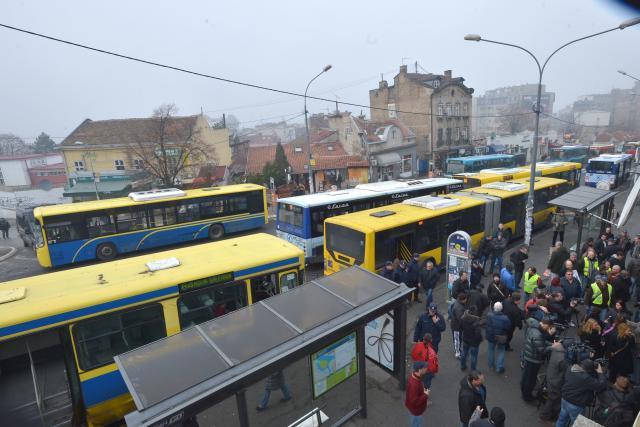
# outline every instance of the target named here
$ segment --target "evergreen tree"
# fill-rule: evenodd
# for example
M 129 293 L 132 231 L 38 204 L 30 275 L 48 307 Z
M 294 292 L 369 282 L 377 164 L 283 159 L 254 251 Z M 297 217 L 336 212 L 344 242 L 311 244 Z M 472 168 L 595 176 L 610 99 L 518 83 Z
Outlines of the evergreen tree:
M 263 168 L 262 175 L 267 182 L 271 176 L 273 177 L 275 182 L 276 187 L 286 184 L 287 171 L 290 166 L 283 148 L 279 142 L 276 148 L 275 158 L 273 162 L 267 162 Z
M 52 152 L 55 146 L 55 142 L 46 133 L 42 132 L 36 139 L 34 143 L 34 151 L 37 153 L 45 153 Z

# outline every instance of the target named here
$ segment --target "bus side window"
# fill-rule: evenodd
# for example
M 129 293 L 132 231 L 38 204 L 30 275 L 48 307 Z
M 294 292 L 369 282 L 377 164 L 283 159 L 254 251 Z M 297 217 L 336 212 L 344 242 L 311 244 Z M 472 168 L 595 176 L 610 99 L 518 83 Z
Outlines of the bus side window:
M 77 354 L 80 367 L 85 371 L 93 369 L 113 362 L 113 356 L 136 348 L 167 336 L 162 307 L 159 303 L 146 306 L 134 308 L 129 310 L 89 319 L 78 323 L 73 328 L 73 333 L 76 344 Z
M 149 210 L 149 219 L 150 227 L 156 227 L 172 225 L 176 223 L 175 207 L 170 205 L 171 206 L 153 208 Z
M 275 295 L 278 293 L 277 280 L 276 275 L 273 273 L 267 275 L 259 276 L 250 280 L 251 286 L 252 300 L 254 304 L 259 301 Z
M 118 232 L 126 232 L 133 231 L 142 230 L 146 229 L 146 219 L 144 210 L 134 210 L 116 214 L 116 223 Z
M 86 221 L 89 238 L 91 238 L 113 234 L 115 233 L 115 224 L 111 215 L 99 215 L 101 216 L 89 217 L 86 220 Z
M 298 275 L 296 271 L 290 272 L 285 273 L 280 276 L 280 289 L 282 293 L 286 292 L 292 289 L 297 286 L 298 280 Z
M 181 328 L 184 329 L 212 319 L 246 306 L 247 302 L 246 285 L 244 280 L 237 281 L 200 290 L 187 293 L 182 296 L 178 299 L 178 306 Z
M 197 203 L 184 203 L 177 206 L 177 221 L 180 223 L 195 221 L 200 220 L 200 205 Z

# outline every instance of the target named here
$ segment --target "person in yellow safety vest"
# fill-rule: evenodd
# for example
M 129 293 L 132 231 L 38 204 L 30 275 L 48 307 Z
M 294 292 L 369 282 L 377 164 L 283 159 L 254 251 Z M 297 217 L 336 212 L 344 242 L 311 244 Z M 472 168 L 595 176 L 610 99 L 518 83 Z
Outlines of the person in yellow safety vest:
M 525 298 L 524 302 L 526 303 L 531 297 L 531 296 L 535 291 L 535 289 L 539 287 L 542 283 L 540 275 L 537 274 L 536 268 L 532 266 L 525 273 L 523 277 L 524 279 L 524 288 Z
M 582 281 L 585 286 L 589 283 L 593 283 L 595 281 L 595 277 L 598 271 L 599 271 L 600 265 L 596 256 L 595 250 L 588 248 L 586 255 L 580 261 L 578 266 L 578 271 L 584 279 Z
M 585 293 L 585 304 L 588 308 L 588 315 L 598 314 L 601 322 L 604 322 L 609 308 L 613 305 L 612 297 L 613 288 L 611 284 L 607 283 L 607 276 L 603 275 L 596 275 L 596 281 L 586 288 Z

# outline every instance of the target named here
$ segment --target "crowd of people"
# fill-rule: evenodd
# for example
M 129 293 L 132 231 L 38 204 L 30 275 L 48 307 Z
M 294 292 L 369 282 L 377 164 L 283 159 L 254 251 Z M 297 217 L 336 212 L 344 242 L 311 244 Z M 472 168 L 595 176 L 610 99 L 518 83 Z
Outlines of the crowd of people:
M 597 239 L 589 238 L 579 252 L 568 251 L 563 244 L 566 216 L 562 212 L 554 217 L 553 241 L 547 265 L 540 275 L 536 266 L 527 264 L 528 248 L 523 245 L 513 250 L 507 262 L 503 262 L 507 231 L 501 223 L 497 232 L 483 239 L 474 253 L 470 275 L 465 272 L 451 285 L 450 294 L 452 302 L 446 315 L 452 335 L 453 354 L 465 374 L 460 383 L 459 404 L 461 426 L 504 425 L 506 416 L 501 408 L 487 409 L 483 374 L 478 369 L 479 347 L 487 341 L 487 366 L 498 374 L 505 374 L 505 355 L 512 351 L 511 342 L 516 330 L 523 330 L 523 350 L 513 355 L 520 358 L 520 390 L 523 401 L 538 405 L 540 418 L 561 427 L 572 425 L 580 413 L 606 426 L 630 426 L 640 410 L 640 281 L 640 234 L 632 241 L 625 231 L 615 237 L 608 226 Z M 417 253 L 410 264 L 388 262 L 384 276 L 414 287 L 414 301 L 418 301 L 419 289 L 424 289 L 427 296 L 427 309 L 418 319 L 414 331 L 412 352 L 414 387 L 407 391 L 407 407 L 411 413 L 413 425 L 420 425 L 433 379 L 439 371 L 438 354 L 442 352 L 440 343 L 447 326 L 443 315 L 433 301 L 433 291 L 438 281 L 438 271 L 431 261 L 421 264 Z

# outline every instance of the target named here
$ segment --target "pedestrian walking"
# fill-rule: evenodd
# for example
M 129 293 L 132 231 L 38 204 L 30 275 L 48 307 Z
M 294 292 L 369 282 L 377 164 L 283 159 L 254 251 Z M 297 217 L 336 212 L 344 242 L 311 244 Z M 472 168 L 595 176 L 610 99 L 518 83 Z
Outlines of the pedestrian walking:
M 479 371 L 473 371 L 460 380 L 460 387 L 458 395 L 458 400 L 459 414 L 462 427 L 468 427 L 473 412 L 479 407 L 480 417 L 482 419 L 488 418 L 488 412 L 486 404 L 487 395 L 487 391 L 484 385 L 484 375 Z
M 524 273 L 525 266 L 525 262 L 528 258 L 528 246 L 522 244 L 517 251 L 512 252 L 510 256 L 510 260 L 514 268 L 515 282 L 515 288 L 519 290 L 520 282 Z
M 413 339 L 414 343 L 420 342 L 426 334 L 430 334 L 431 338 L 431 344 L 437 354 L 439 345 L 441 339 L 441 335 L 446 329 L 446 325 L 443 317 L 437 310 L 437 306 L 435 303 L 431 303 L 426 312 L 421 315 L 418 319 L 416 325 Z
M 424 290 L 426 294 L 426 303 L 428 307 L 433 301 L 433 292 L 437 284 L 439 277 L 437 269 L 434 268 L 434 263 L 430 260 L 425 263 L 424 267 L 420 270 L 420 280 L 419 278 L 420 285 Z
M 280 402 L 286 402 L 292 398 L 290 391 L 285 381 L 284 375 L 282 369 L 268 376 L 265 383 L 264 393 L 262 398 L 260 402 L 256 408 L 257 411 L 263 411 L 267 407 L 269 400 L 271 392 L 280 389 L 283 395 Z
M 427 364 L 423 361 L 417 361 L 413 363 L 413 370 L 407 382 L 405 397 L 405 407 L 409 410 L 410 427 L 421 427 L 422 425 L 423 415 L 426 410 L 428 397 L 429 397 L 429 390 L 425 389 L 422 378 L 427 372 Z
M 425 388 L 430 389 L 432 380 L 439 370 L 439 360 L 436 352 L 432 345 L 432 337 L 430 333 L 425 333 L 422 341 L 414 344 L 411 354 L 413 361 L 423 361 L 427 363 L 427 373 L 422 377 Z
M 470 308 L 466 311 L 462 317 L 462 354 L 460 359 L 461 365 L 461 370 L 467 370 L 467 359 L 469 358 L 471 369 L 476 371 L 479 347 L 483 339 L 481 330 L 482 328 L 482 323 L 476 306 L 470 306 Z
M 508 334 L 511 328 L 511 322 L 509 318 L 503 311 L 503 304 L 497 301 L 493 307 L 493 312 L 488 313 L 486 324 L 486 337 L 488 344 L 488 350 L 487 355 L 489 368 L 500 374 L 504 373 L 504 361 Z
M 478 406 L 470 418 L 469 427 L 504 427 L 505 425 L 506 416 L 504 411 L 501 407 L 496 407 L 492 408 L 489 418 L 482 418 L 483 409 Z
M 9 239 L 9 233 L 10 225 L 9 221 L 5 218 L 0 218 L 0 230 L 2 234 L 2 238 L 5 239 Z
M 554 213 L 552 218 L 553 232 L 553 236 L 551 246 L 555 247 L 558 236 L 560 241 L 564 241 L 564 236 L 565 228 L 568 223 L 568 221 L 564 211 L 562 208 L 558 208 L 557 212 Z

